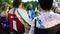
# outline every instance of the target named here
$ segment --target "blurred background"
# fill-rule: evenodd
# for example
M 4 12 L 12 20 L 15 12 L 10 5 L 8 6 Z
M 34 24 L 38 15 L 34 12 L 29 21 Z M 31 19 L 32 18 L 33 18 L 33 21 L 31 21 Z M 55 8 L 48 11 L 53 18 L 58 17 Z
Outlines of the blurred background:
M 28 3 L 29 5 L 29 3 L 33 5 L 33 9 L 35 10 L 38 6 L 38 0 L 22 0 L 23 7 L 21 8 L 26 9 L 27 5 Z M 3 2 L 5 2 L 9 3 L 10 8 L 14 7 L 12 5 L 13 0 L 0 0 L 0 9 L 2 6 Z M 53 5 L 56 7 L 60 7 L 60 0 L 54 0 Z
M 21 8 L 26 9 L 28 3 L 29 5 L 29 3 L 33 4 L 33 7 L 36 8 L 38 4 L 37 5 L 38 1 L 39 0 L 22 0 L 23 7 Z M 1 7 L 3 2 L 5 2 L 9 3 L 11 9 L 13 7 L 12 4 L 13 1 L 11 0 L 0 0 L 0 9 Z

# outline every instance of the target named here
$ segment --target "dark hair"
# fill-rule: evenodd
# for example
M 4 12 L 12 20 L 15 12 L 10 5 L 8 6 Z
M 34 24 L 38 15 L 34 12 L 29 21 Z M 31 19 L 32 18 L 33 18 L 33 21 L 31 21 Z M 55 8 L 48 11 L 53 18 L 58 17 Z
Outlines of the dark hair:
M 28 5 L 27 10 L 31 10 L 29 9 L 30 5 L 29 7 Z
M 52 6 L 53 2 L 53 0 L 38 0 L 38 1 L 40 5 L 43 10 L 50 10 Z
M 13 0 L 13 7 L 17 7 L 16 8 L 21 4 L 21 0 Z

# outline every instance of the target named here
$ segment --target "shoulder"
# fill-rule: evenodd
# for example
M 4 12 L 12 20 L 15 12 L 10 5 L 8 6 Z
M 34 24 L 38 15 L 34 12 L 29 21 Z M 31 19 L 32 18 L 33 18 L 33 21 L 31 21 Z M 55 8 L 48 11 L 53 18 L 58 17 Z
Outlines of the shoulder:
M 14 8 L 13 8 L 7 13 L 13 14 L 13 12 Z
M 49 13 L 54 17 L 60 17 L 60 14 L 55 13 L 52 11 Z
M 17 9 L 21 11 L 19 12 L 27 13 L 27 11 L 23 9 Z
M 55 13 L 53 14 L 57 17 L 60 17 L 60 14 Z

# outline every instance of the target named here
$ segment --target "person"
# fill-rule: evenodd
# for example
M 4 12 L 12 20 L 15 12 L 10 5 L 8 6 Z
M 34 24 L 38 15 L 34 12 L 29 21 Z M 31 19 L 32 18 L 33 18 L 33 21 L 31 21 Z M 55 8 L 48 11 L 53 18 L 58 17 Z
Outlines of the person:
M 30 21 L 28 15 L 26 11 L 22 9 L 22 0 L 14 0 L 13 3 L 13 8 L 9 11 L 8 15 L 10 24 L 10 29 L 12 32 L 16 31 L 17 33 L 15 34 L 23 34 L 25 29 L 25 33 L 28 34 L 30 26 Z M 21 33 L 18 33 L 19 32 Z
M 0 15 L 1 27 L 2 31 L 3 29 L 3 34 L 8 34 L 9 32 L 9 28 L 8 30 L 9 26 L 8 17 L 9 5 L 7 2 L 4 2 L 2 6 L 2 10 Z
M 34 18 L 35 10 L 34 12 L 32 4 L 28 4 L 27 7 L 27 12 L 30 19 L 32 21 Z
M 31 21 L 27 13 L 28 12 L 21 8 L 21 6 L 20 4 L 20 9 L 19 7 L 15 13 L 18 19 L 21 21 L 25 28 L 25 33 L 28 34 L 29 34 L 30 27 L 32 22 Z
M 33 25 L 30 26 L 34 28 L 34 34 L 57 34 L 57 33 L 60 28 L 60 15 L 53 12 L 51 9 L 53 2 L 53 0 L 38 0 L 39 5 L 40 3 L 41 10 L 40 15 L 34 18 L 33 21 Z
M 21 0 L 13 0 L 13 7 L 8 13 L 9 23 L 10 21 L 9 25 L 10 23 L 10 30 L 12 34 L 23 34 L 25 32 L 24 25 L 22 23 L 17 17 L 15 13 L 18 8 L 19 10 L 22 6 L 22 4 Z
M 3 14 L 3 15 L 0 16 L 5 16 L 6 15 L 8 18 L 9 4 L 7 2 L 4 2 L 2 6 L 2 11 L 1 14 Z M 6 13 L 4 14 L 4 13 Z M 5 12 L 6 11 L 6 12 Z
M 29 34 L 29 31 L 32 23 L 27 13 L 27 11 L 26 11 L 20 7 L 22 7 L 22 2 L 18 7 L 15 12 L 15 14 L 19 20 L 19 22 L 20 20 L 23 25 L 24 25 L 25 29 L 25 33 L 28 34 Z M 14 4 L 14 6 L 15 6 L 15 5 Z

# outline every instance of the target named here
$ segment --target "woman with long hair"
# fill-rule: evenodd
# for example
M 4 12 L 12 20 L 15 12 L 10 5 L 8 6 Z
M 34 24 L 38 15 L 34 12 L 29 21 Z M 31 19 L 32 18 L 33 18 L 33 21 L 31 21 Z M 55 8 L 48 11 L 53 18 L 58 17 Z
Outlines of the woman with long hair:
M 9 29 L 8 25 L 9 27 L 8 17 L 9 5 L 7 2 L 4 2 L 2 6 L 2 9 L 0 17 L 1 16 L 0 20 L 1 22 L 1 27 L 3 31 L 4 34 L 8 34 L 8 27 Z

